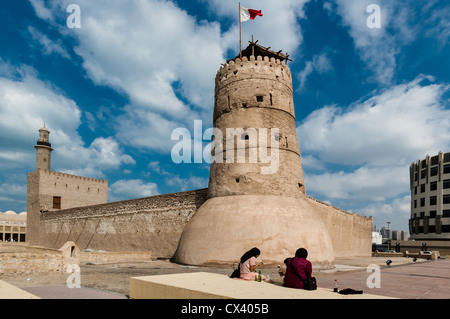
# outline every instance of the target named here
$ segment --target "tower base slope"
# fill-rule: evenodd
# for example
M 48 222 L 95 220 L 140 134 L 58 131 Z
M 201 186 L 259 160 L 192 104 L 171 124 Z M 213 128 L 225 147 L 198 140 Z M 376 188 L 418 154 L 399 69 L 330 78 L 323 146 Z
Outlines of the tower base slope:
M 306 200 L 301 198 L 261 195 L 239 195 L 237 196 L 215 197 L 207 200 L 192 217 L 182 233 L 175 256 L 175 261 L 183 264 L 198 265 L 231 264 L 238 261 L 242 254 L 253 247 L 258 247 L 261 251 L 261 258 L 265 264 L 280 264 L 288 257 L 292 257 L 297 249 L 302 247 L 308 249 L 308 260 L 312 261 L 314 269 L 326 269 L 334 267 L 334 252 L 331 240 L 327 229 L 320 217 Z

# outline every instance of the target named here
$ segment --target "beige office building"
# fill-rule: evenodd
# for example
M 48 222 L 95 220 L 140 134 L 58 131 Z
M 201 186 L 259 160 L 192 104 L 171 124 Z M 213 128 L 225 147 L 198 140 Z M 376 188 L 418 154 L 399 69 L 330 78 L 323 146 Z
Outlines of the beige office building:
M 450 152 L 446 153 L 439 152 L 439 154 L 434 156 L 430 156 L 411 164 L 410 169 L 411 209 L 411 217 L 409 221 L 409 230 L 412 239 L 431 240 L 450 240 Z

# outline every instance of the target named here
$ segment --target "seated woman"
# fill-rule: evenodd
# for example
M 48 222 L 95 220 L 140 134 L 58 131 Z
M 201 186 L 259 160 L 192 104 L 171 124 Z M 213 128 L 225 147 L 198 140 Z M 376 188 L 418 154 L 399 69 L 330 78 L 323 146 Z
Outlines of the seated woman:
M 260 255 L 260 251 L 258 248 L 254 247 L 243 255 L 240 260 L 240 278 L 246 280 L 256 280 L 259 274 L 255 271 L 258 266 L 260 266 L 260 263 L 256 263 L 256 258 Z M 262 276 L 262 280 L 264 280 L 267 278 L 264 276 Z
M 284 263 L 286 264 L 286 270 L 279 272 L 280 276 L 284 276 L 283 286 L 287 287 L 303 289 L 304 288 L 303 279 L 311 277 L 312 271 L 312 265 L 310 261 L 306 259 L 308 255 L 307 250 L 303 248 L 299 248 L 296 252 L 294 258 L 289 258 L 285 259 Z

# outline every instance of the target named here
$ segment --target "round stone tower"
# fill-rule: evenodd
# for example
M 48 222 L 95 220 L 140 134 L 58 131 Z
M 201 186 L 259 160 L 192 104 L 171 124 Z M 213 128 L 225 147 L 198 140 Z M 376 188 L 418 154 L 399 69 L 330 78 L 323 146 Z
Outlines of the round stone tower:
M 245 55 L 241 60 L 230 61 L 217 72 L 215 87 L 215 101 L 213 125 L 221 131 L 223 136 L 223 160 L 212 162 L 210 171 L 209 190 L 210 197 L 246 194 L 300 197 L 304 196 L 305 192 L 299 149 L 296 132 L 291 75 L 287 66 L 278 59 L 251 55 L 248 59 Z
M 49 137 L 50 131 L 46 128 L 45 123 L 43 127 L 39 129 L 39 138 L 35 146 L 36 152 L 36 169 L 42 169 L 50 171 L 51 167 L 51 151 L 53 150 L 49 141 Z
M 264 263 L 281 264 L 285 258 L 293 255 L 298 248 L 305 247 L 315 268 L 329 268 L 334 266 L 334 252 L 327 228 L 306 200 L 304 181 L 296 132 L 291 73 L 286 64 L 287 56 L 250 42 L 250 46 L 243 51 L 243 56 L 229 61 L 218 70 L 215 81 L 215 102 L 213 120 L 214 128 L 208 194 L 208 199 L 193 216 L 183 231 L 175 256 L 177 262 L 196 265 L 207 264 L 228 264 L 237 261 L 244 252 L 255 246 L 261 250 Z

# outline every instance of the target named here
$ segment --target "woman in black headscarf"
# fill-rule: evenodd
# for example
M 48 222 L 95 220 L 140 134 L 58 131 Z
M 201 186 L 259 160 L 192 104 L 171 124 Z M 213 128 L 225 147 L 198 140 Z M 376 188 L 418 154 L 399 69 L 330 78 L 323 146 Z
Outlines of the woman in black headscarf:
M 304 284 L 303 280 L 308 277 L 311 277 L 312 271 L 312 266 L 311 262 L 307 259 L 308 253 L 305 248 L 299 248 L 296 252 L 294 258 L 289 258 L 285 259 L 286 269 L 285 273 L 279 273 L 285 276 L 283 284 L 284 286 L 294 288 L 304 288 Z
M 256 263 L 256 259 L 261 253 L 259 249 L 255 247 L 244 253 L 240 260 L 240 278 L 246 280 L 255 280 L 256 277 L 257 279 L 258 273 L 255 271 L 258 266 L 260 266 L 260 263 Z M 266 276 L 263 276 L 262 280 L 264 280 Z

